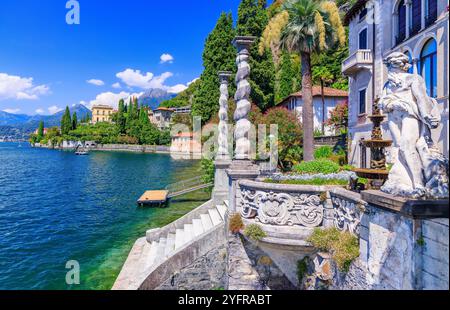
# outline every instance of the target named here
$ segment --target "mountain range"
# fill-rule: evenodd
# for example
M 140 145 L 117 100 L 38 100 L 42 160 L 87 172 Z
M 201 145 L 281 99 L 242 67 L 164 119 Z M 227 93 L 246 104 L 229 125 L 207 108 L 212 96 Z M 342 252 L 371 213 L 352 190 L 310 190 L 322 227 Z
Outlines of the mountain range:
M 48 128 L 56 126 L 60 126 L 61 119 L 64 113 L 64 109 L 52 115 L 35 115 L 33 116 L 21 114 L 13 114 L 2 111 L 0 111 L 0 137 L 7 137 L 15 139 L 22 138 L 23 136 L 27 136 L 38 128 L 40 121 L 44 121 L 44 126 Z M 88 115 L 91 115 L 91 112 L 88 108 L 81 104 L 77 104 L 69 108 L 72 116 L 75 111 L 79 120 Z
M 140 105 L 147 106 L 151 109 L 154 110 L 159 107 L 161 103 L 167 100 L 169 100 L 177 96 L 177 94 L 170 93 L 162 89 L 156 88 L 154 89 L 150 89 L 148 90 L 142 95 L 138 98 L 138 101 Z

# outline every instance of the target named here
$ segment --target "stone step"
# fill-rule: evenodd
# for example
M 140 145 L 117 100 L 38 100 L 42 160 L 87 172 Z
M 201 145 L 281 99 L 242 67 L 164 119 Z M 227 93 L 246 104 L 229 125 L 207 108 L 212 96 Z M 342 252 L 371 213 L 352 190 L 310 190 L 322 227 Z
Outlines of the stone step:
M 167 237 L 167 239 L 165 251 L 165 257 L 169 257 L 175 249 L 175 234 L 169 233 Z
M 160 238 L 156 253 L 154 264 L 157 264 L 164 260 L 165 256 L 165 250 L 167 239 L 165 238 Z
M 194 219 L 193 222 L 193 232 L 195 237 L 200 236 L 204 231 L 201 219 Z
M 182 229 L 177 229 L 176 231 L 175 244 L 175 248 L 176 250 L 180 248 L 184 245 L 184 230 Z
M 209 215 L 210 214 L 201 214 L 201 219 L 203 227 L 205 232 L 209 230 L 213 227 L 213 224 Z
M 151 253 L 152 247 L 151 243 L 145 242 L 145 244 L 143 247 L 140 258 L 139 259 L 143 267 L 145 268 L 149 267 L 150 264 L 149 259 Z
M 225 220 L 225 218 L 227 211 L 227 207 L 224 205 L 219 205 L 218 204 L 217 209 L 222 219 Z
M 217 209 L 212 209 L 208 210 L 211 220 L 213 224 L 213 226 L 215 226 L 219 225 L 222 221 L 221 217 Z
M 152 242 L 151 247 L 150 253 L 147 259 L 147 262 L 146 267 L 149 267 L 153 265 L 154 264 L 157 252 L 157 250 L 159 243 L 155 241 L 156 242 Z
M 194 239 L 193 224 L 185 224 L 184 227 L 184 231 L 185 243 L 187 243 Z

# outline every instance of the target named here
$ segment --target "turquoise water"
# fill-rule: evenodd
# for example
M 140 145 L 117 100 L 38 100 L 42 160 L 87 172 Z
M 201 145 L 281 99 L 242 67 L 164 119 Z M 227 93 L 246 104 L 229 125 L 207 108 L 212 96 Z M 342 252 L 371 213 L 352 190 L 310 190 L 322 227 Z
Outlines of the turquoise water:
M 199 175 L 199 163 L 195 161 L 175 161 L 169 155 L 95 152 L 88 156 L 76 156 L 72 153 L 41 149 L 34 149 L 24 144 L 20 148 L 18 143 L 0 143 L 0 289 L 110 289 L 135 240 L 144 235 L 147 229 L 165 225 L 193 209 L 209 198 L 207 190 L 193 193 L 172 202 L 167 209 L 137 208 L 135 201 L 146 189 L 162 189 L 169 183 Z M 70 260 L 78 260 L 81 270 L 81 285 L 68 286 L 65 281 L 66 274 L 65 263 Z

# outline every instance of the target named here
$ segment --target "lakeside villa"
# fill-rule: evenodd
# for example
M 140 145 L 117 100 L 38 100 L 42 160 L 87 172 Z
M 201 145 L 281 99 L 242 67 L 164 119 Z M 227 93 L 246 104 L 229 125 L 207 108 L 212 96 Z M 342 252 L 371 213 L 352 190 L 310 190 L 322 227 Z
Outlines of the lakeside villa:
M 108 122 L 108 123 L 112 122 L 112 118 L 111 120 L 112 115 L 116 112 L 113 107 L 106 105 L 94 105 L 92 108 L 92 124 L 96 125 L 95 124 L 103 122 Z
M 351 142 L 349 158 L 350 163 L 361 168 L 367 168 L 370 160 L 369 151 L 361 141 L 371 139 L 372 124 L 368 117 L 372 112 L 373 103 L 379 98 L 388 77 L 388 71 L 382 60 L 393 52 L 400 52 L 405 54 L 410 60 L 411 67 L 409 72 L 421 75 L 425 81 L 428 95 L 437 101 L 442 119 L 438 129 L 433 132 L 433 139 L 444 154 L 448 157 L 449 153 L 449 85 L 449 34 L 448 25 L 449 21 L 448 2 L 443 0 L 406 0 L 373 1 L 375 11 L 365 6 L 370 5 L 369 1 L 359 0 L 347 13 L 345 20 L 349 27 L 349 57 L 343 62 L 342 72 L 349 77 L 349 138 Z M 390 139 L 390 133 L 387 127 L 387 122 L 383 122 L 383 134 L 386 139 Z

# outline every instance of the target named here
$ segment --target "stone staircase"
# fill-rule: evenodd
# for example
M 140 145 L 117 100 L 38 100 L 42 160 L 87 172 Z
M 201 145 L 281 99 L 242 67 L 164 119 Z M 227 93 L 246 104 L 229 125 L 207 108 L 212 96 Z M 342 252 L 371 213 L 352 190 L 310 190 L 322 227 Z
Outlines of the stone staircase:
M 189 214 L 174 223 L 177 225 L 170 224 L 163 228 L 147 232 L 147 237 L 139 238 L 134 245 L 113 287 L 113 290 L 136 290 L 140 288 L 142 284 L 150 275 L 154 271 L 161 265 L 177 253 L 213 231 L 220 225 L 224 223 L 228 209 L 225 201 L 224 205 L 213 206 L 205 210 L 198 211 L 197 209 L 191 212 L 193 216 Z M 150 235 L 155 233 L 158 233 L 156 238 Z M 194 212 L 201 213 L 196 215 Z

